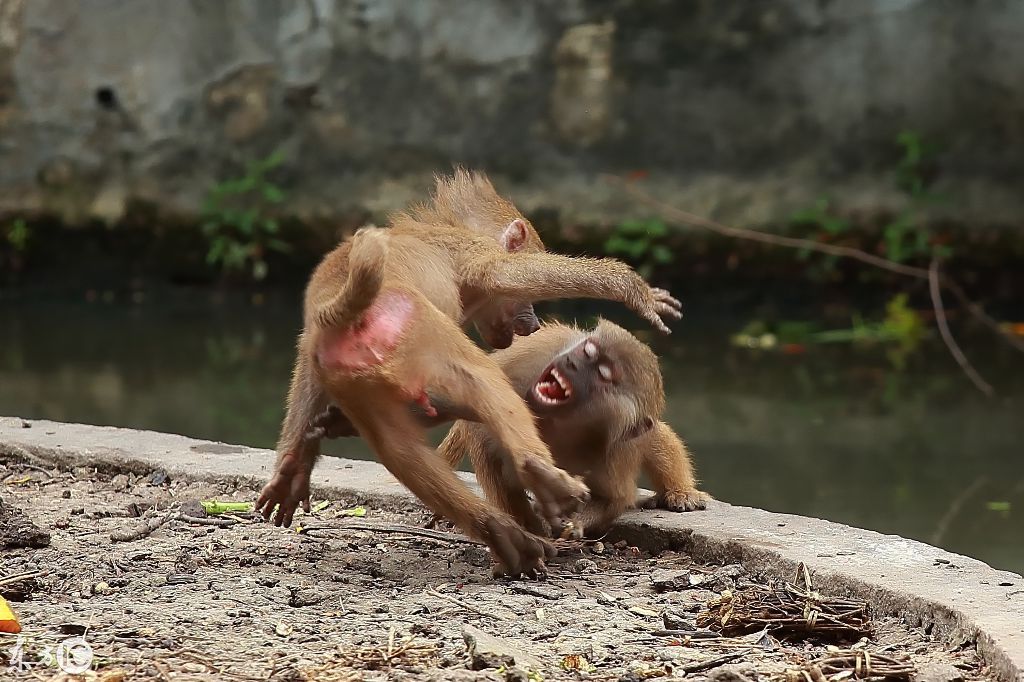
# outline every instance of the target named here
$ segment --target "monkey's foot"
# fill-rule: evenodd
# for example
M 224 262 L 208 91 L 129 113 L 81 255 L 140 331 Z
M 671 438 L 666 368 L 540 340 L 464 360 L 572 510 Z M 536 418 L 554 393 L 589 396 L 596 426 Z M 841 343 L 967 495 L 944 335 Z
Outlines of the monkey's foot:
M 579 507 L 590 499 L 589 489 L 579 477 L 575 477 L 535 456 L 526 458 L 522 471 L 522 477 L 526 487 L 532 491 L 535 497 L 535 508 L 552 528 L 561 528 L 560 519 L 570 517 Z
M 493 571 L 494 577 L 517 577 L 522 576 L 538 578 L 546 575 L 545 560 L 556 556 L 556 550 L 551 543 L 524 530 L 511 517 L 496 514 L 486 519 L 479 531 L 480 537 L 489 547 L 495 560 Z
M 313 441 L 325 438 L 329 439 L 354 436 L 358 435 L 357 430 L 340 409 L 332 405 L 311 420 L 310 427 L 304 435 L 305 441 Z
M 639 506 L 646 509 L 664 509 L 675 512 L 685 512 L 706 509 L 706 503 L 714 497 L 704 492 L 693 489 L 692 490 L 674 491 L 654 495 L 641 502 Z
M 310 481 L 311 469 L 304 464 L 300 456 L 290 452 L 283 456 L 274 476 L 262 490 L 255 506 L 256 511 L 260 511 L 265 520 L 269 521 L 274 513 L 273 523 L 277 526 L 290 526 L 295 512 L 300 504 L 306 512 L 310 513 Z

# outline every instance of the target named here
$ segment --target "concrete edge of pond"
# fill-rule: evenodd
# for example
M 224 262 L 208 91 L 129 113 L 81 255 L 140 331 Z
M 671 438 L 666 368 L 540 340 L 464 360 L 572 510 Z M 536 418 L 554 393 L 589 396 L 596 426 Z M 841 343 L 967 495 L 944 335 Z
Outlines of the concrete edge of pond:
M 952 644 L 974 644 L 1000 680 L 1024 682 L 1024 579 L 1016 574 L 991 568 L 985 563 L 904 538 L 858 529 L 819 519 L 778 513 L 714 502 L 707 511 L 682 514 L 646 511 L 629 512 L 618 523 L 614 533 L 646 548 L 671 546 L 688 551 L 698 561 L 740 562 L 750 570 L 792 578 L 801 562 L 811 570 L 817 590 L 867 598 L 878 614 L 900 616 Z M 0 453 L 25 456 L 67 466 L 85 466 L 140 473 L 162 468 L 174 478 L 266 481 L 274 462 L 274 454 L 267 450 L 193 439 L 177 435 L 127 429 L 0 417 Z M 407 503 L 412 496 L 377 462 L 324 458 L 313 476 L 316 496 L 343 497 L 355 503 Z

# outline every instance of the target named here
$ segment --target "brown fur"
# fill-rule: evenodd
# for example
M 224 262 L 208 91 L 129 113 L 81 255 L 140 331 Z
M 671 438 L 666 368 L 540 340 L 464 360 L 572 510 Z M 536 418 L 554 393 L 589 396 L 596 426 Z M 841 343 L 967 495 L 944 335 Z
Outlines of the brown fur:
M 517 393 L 526 396 L 538 420 L 541 433 L 558 466 L 583 477 L 592 497 L 572 523 L 573 535 L 601 535 L 622 512 L 635 505 L 637 480 L 641 469 L 648 474 L 656 490 L 655 496 L 642 502 L 643 506 L 655 506 L 676 511 L 702 509 L 710 496 L 697 490 L 691 458 L 682 440 L 660 418 L 664 408 L 664 395 L 658 361 L 651 349 L 619 326 L 602 320 L 592 332 L 558 324 L 544 324 L 538 332 L 515 342 L 510 348 L 491 354 L 510 379 Z M 540 520 L 532 509 L 514 470 L 507 466 L 506 454 L 484 425 L 461 421 L 455 424 L 438 450 L 453 468 L 468 454 L 487 498 L 535 532 L 540 532 Z M 571 382 L 575 401 L 559 406 L 544 405 L 533 392 L 539 379 L 553 363 Z M 580 344 L 591 338 L 602 352 L 599 362 L 587 361 Z M 602 382 L 595 367 L 602 362 L 615 369 L 615 383 Z
M 391 229 L 366 228 L 328 254 L 313 273 L 305 297 L 304 324 L 280 439 L 276 472 L 256 503 L 268 519 L 277 504 L 276 524 L 289 525 L 299 503 L 309 510 L 309 479 L 319 451 L 319 439 L 303 437 L 314 421 L 332 402 L 376 452 L 383 464 L 427 505 L 491 547 L 502 566 L 511 573 L 538 568 L 550 547 L 524 532 L 507 516 L 473 495 L 427 446 L 423 421 L 408 409 L 418 403 L 429 412 L 441 405 L 437 420 L 464 418 L 485 423 L 505 449 L 519 478 L 537 497 L 541 513 L 550 520 L 571 513 L 587 495 L 586 486 L 555 467 L 527 407 L 495 362 L 464 334 L 459 325 L 471 320 L 492 347 L 508 347 L 515 333 L 528 334 L 536 328 L 531 301 L 572 296 L 588 296 L 622 301 L 665 331 L 661 316 L 678 317 L 678 301 L 646 284 L 633 270 L 615 260 L 575 259 L 546 253 L 538 235 L 510 202 L 499 197 L 484 176 L 459 171 L 452 177 L 439 180 L 433 203 L 393 217 Z

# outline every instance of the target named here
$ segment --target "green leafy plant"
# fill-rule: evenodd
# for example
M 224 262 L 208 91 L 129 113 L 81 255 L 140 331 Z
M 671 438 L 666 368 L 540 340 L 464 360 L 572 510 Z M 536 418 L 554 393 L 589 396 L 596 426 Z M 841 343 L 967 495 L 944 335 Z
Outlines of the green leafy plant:
M 907 195 L 908 205 L 881 229 L 882 248 L 887 259 L 899 263 L 935 256 L 946 258 L 952 255 L 950 249 L 937 241 L 923 220 L 922 212 L 930 205 L 944 201 L 944 197 L 931 191 L 926 171 L 933 162 L 937 151 L 937 146 L 925 142 L 919 134 L 911 131 L 904 131 L 897 136 L 896 143 L 902 151 L 894 171 L 896 186 Z M 828 197 L 821 197 L 810 207 L 796 211 L 790 217 L 791 226 L 810 229 L 810 238 L 825 242 L 835 241 L 852 232 L 854 227 L 851 221 L 833 213 Z M 836 256 L 824 255 L 820 262 L 820 269 L 826 274 L 834 269 Z M 811 249 L 798 249 L 797 257 L 804 261 L 810 257 Z
M 23 219 L 16 219 L 8 228 L 6 234 L 7 241 L 15 252 L 22 253 L 26 250 L 31 234 L 31 230 Z
M 268 174 L 283 161 L 282 154 L 276 153 L 248 165 L 245 174 L 239 178 L 218 183 L 208 193 L 202 208 L 202 230 L 208 242 L 207 263 L 219 267 L 225 273 L 251 268 L 252 279 L 259 281 L 265 278 L 269 270 L 265 257 L 269 251 L 286 252 L 291 247 L 278 237 L 279 223 L 265 212 L 270 205 L 283 203 L 285 196 L 283 190 L 267 178 Z
M 610 255 L 621 255 L 636 263 L 638 272 L 647 279 L 656 265 L 670 264 L 674 259 L 673 253 L 663 242 L 668 233 L 668 228 L 662 221 L 655 219 L 648 220 L 628 220 L 619 224 L 612 235 L 605 241 L 604 249 Z

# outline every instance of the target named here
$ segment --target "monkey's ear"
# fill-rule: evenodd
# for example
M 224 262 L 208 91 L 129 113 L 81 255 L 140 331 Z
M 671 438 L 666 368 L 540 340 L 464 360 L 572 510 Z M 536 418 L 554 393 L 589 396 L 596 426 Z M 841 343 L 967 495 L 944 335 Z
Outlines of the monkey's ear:
M 645 434 L 655 427 L 655 420 L 649 416 L 645 416 L 640 420 L 629 428 L 623 436 L 622 440 L 625 441 L 631 440 Z
M 502 245 L 506 252 L 512 253 L 518 251 L 523 247 L 527 240 L 527 226 L 523 219 L 517 218 L 510 222 L 502 233 L 501 240 Z

